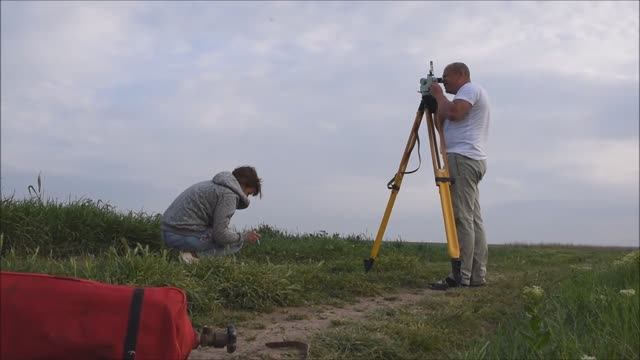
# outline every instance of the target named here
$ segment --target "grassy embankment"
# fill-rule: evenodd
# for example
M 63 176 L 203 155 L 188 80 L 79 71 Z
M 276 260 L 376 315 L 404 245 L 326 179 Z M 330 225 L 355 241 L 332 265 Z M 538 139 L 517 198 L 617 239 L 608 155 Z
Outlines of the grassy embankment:
M 35 199 L 29 200 L 3 199 L 0 209 L 2 270 L 66 275 L 112 283 L 148 286 L 176 286 L 187 291 L 191 316 L 196 325 L 209 324 L 221 326 L 233 321 L 240 328 L 259 313 L 268 312 L 278 307 L 317 304 L 343 305 L 360 297 L 381 295 L 391 298 L 400 290 L 424 288 L 426 282 L 443 276 L 449 270 L 446 249 L 440 244 L 391 242 L 384 245 L 380 259 L 370 273 L 364 274 L 362 260 L 368 256 L 372 242 L 360 236 L 344 236 L 325 234 L 290 234 L 265 225 L 260 228 L 261 246 L 247 246 L 238 256 L 205 260 L 190 266 L 177 262 L 175 254 L 164 249 L 159 238 L 159 216 L 141 213 L 120 213 L 108 204 L 86 200 L 62 203 Z M 451 290 L 442 296 L 428 296 L 411 308 L 383 308 L 367 314 L 364 319 L 332 322 L 331 327 L 315 335 L 311 341 L 313 358 L 332 359 L 362 358 L 373 359 L 477 358 L 556 358 L 637 359 L 640 355 L 639 273 L 640 261 L 638 254 L 627 249 L 560 246 L 534 246 L 507 245 L 490 247 L 489 287 Z

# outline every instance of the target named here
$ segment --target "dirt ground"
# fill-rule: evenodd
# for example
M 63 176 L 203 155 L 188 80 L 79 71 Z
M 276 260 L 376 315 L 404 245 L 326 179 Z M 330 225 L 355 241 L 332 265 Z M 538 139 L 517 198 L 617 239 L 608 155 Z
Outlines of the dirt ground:
M 363 298 L 353 304 L 340 307 L 322 306 L 282 308 L 268 314 L 263 315 L 250 322 L 253 326 L 237 328 L 238 335 L 237 349 L 233 354 L 228 354 L 225 349 L 201 348 L 193 350 L 188 359 L 193 360 L 242 359 L 289 359 L 296 358 L 305 359 L 306 355 L 302 349 L 291 347 L 276 349 L 269 348 L 265 344 L 269 342 L 294 341 L 308 344 L 313 334 L 326 328 L 334 321 L 338 320 L 343 321 L 358 320 L 364 317 L 369 312 L 382 308 L 402 308 L 418 302 L 429 296 L 441 296 L 445 293 L 428 290 L 412 290 L 381 297 Z

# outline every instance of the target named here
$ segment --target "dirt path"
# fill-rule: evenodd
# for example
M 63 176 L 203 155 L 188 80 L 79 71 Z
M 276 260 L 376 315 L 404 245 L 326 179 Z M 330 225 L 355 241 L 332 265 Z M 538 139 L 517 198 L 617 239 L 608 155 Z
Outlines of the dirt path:
M 269 314 L 262 315 L 251 322 L 252 326 L 246 327 L 238 327 L 237 351 L 229 355 L 224 349 L 204 348 L 193 350 L 188 360 L 244 359 L 281 359 L 285 357 L 291 359 L 292 355 L 300 354 L 300 350 L 292 348 L 280 349 L 272 349 L 265 346 L 266 342 L 283 341 L 300 341 L 308 344 L 313 334 L 328 327 L 334 321 L 359 320 L 372 311 L 386 307 L 399 308 L 414 304 L 428 296 L 443 296 L 444 292 L 416 289 L 385 296 L 370 298 L 363 298 L 353 304 L 341 307 L 321 306 L 281 308 Z

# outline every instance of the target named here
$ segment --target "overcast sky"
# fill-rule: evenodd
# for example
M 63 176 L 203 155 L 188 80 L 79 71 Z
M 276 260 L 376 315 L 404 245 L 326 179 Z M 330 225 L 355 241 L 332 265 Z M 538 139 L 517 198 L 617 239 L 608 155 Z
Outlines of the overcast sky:
M 295 233 L 324 232 L 375 236 L 389 195 L 386 185 L 397 169 L 419 102 L 419 78 L 425 76 L 431 59 L 439 76 L 449 62 L 463 61 L 471 68 L 472 81 L 484 87 L 490 96 L 492 114 L 488 152 L 488 171 L 479 189 L 489 243 L 548 243 L 638 246 L 639 231 L 639 2 L 145 2 L 1 2 L 1 169 L 2 195 L 27 196 L 27 188 L 42 173 L 45 196 L 62 200 L 81 198 L 102 199 L 122 211 L 163 212 L 175 197 L 187 186 L 244 164 L 255 166 L 264 181 L 264 197 L 236 214 L 231 222 L 240 229 L 263 223 Z M 386 240 L 446 242 L 439 199 L 423 126 L 421 171 L 405 177 L 386 234 Z M 413 154 L 409 168 L 417 166 L 417 153 Z

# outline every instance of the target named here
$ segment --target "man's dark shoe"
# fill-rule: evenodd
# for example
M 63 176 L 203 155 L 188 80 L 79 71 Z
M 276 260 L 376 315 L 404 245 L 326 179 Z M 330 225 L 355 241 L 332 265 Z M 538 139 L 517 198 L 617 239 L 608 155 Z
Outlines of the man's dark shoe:
M 428 288 L 432 290 L 444 291 L 450 288 L 460 287 L 460 284 L 454 280 L 448 277 L 447 277 L 442 280 L 437 282 L 436 282 L 428 284 Z

